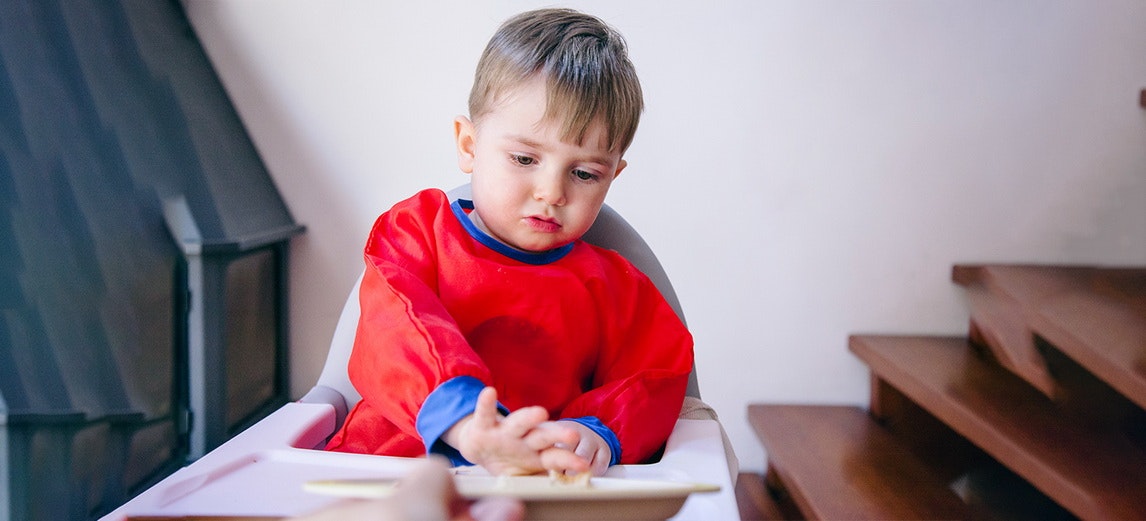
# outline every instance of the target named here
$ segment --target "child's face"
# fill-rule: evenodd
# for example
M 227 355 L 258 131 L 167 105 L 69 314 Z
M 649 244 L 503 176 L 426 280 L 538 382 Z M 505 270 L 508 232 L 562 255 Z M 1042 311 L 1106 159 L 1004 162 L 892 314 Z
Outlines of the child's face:
M 545 121 L 546 97 L 544 79 L 537 78 L 522 85 L 481 118 L 477 126 L 466 117 L 458 117 L 455 123 L 460 169 L 472 175 L 472 196 L 475 208 L 470 217 L 482 230 L 508 246 L 524 251 L 541 252 L 562 246 L 580 238 L 594 222 L 612 182 L 625 166 L 620 151 L 608 151 L 604 125 L 598 122 L 589 128 L 581 144 L 560 140 L 560 122 Z

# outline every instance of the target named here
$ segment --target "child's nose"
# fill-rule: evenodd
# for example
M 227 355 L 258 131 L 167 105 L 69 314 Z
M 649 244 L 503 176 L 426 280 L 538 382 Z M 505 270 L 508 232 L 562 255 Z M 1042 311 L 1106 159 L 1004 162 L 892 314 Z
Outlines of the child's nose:
M 534 196 L 535 200 L 541 201 L 551 206 L 562 206 L 566 203 L 564 181 L 563 176 L 559 173 L 546 173 L 538 176 L 534 189 Z

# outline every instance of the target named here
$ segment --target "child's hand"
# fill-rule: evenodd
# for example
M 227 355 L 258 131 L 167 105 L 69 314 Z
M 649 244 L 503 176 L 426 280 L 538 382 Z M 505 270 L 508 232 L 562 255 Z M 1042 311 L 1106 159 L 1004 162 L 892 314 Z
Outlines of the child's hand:
M 475 411 L 472 415 L 460 421 L 446 433 L 445 441 L 456 449 L 468 460 L 483 467 L 492 474 L 499 475 L 533 474 L 551 469 L 575 473 L 590 470 L 590 460 L 582 457 L 567 447 L 578 447 L 582 436 L 577 429 L 566 422 L 552 422 L 547 420 L 548 414 L 542 407 L 529 407 L 518 410 L 503 418 L 498 414 L 496 391 L 491 387 L 487 387 L 479 394 Z
M 590 463 L 589 468 L 594 476 L 602 476 L 608 469 L 612 456 L 610 447 L 601 436 L 589 428 L 575 421 L 560 421 L 561 424 L 572 428 L 577 431 L 579 439 L 575 444 L 569 445 L 574 447 L 573 452 Z

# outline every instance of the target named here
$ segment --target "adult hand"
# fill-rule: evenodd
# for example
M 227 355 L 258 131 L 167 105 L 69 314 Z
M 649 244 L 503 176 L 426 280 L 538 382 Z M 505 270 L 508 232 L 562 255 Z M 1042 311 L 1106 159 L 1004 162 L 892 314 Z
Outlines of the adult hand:
M 525 512 L 523 503 L 517 499 L 505 497 L 490 497 L 472 503 L 459 495 L 445 460 L 439 457 L 432 457 L 425 462 L 420 464 L 401 480 L 391 495 L 383 499 L 346 501 L 297 519 L 300 521 L 470 521 L 523 521 Z

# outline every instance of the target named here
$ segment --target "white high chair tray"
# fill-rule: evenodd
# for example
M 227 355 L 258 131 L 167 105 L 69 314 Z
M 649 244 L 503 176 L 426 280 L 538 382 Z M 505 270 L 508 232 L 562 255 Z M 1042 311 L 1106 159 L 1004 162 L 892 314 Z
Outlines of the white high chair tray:
M 241 455 L 231 462 L 202 473 L 192 475 L 176 481 L 165 480 L 150 506 L 128 516 L 200 516 L 207 515 L 246 516 L 291 516 L 311 511 L 332 503 L 332 497 L 304 492 L 304 485 L 314 480 L 400 478 L 415 460 L 408 458 L 382 457 L 329 453 L 313 450 L 274 449 Z
M 267 418 L 192 464 L 178 471 L 103 518 L 107 521 L 121 521 L 132 517 L 231 516 L 290 516 L 303 514 L 339 501 L 339 497 L 304 491 L 307 483 L 324 480 L 395 479 L 405 474 L 419 459 L 326 452 L 303 447 L 316 447 L 333 428 L 333 409 L 325 405 L 292 403 L 280 409 Z M 694 494 L 691 489 L 673 520 L 739 519 L 733 489 L 726 469 L 711 464 L 714 459 L 724 460 L 724 455 L 718 423 L 706 420 L 679 420 L 661 461 L 651 465 L 617 465 L 605 475 L 609 483 L 631 480 L 645 484 L 652 482 L 675 482 L 686 488 L 695 484 L 705 484 L 704 493 Z M 719 491 L 711 492 L 709 486 L 719 487 Z
M 676 514 L 690 494 L 718 492 L 720 487 L 702 484 L 622 478 L 596 477 L 586 484 L 561 484 L 544 475 L 516 476 L 492 476 L 487 473 L 466 473 L 458 472 L 454 478 L 460 496 L 474 500 L 491 497 L 514 497 L 524 502 L 527 519 L 532 521 L 553 520 L 571 521 L 575 520 L 596 521 L 604 519 L 665 520 Z M 396 488 L 395 480 L 320 480 L 307 483 L 305 489 L 312 492 L 340 497 L 363 498 L 380 498 L 389 496 Z

